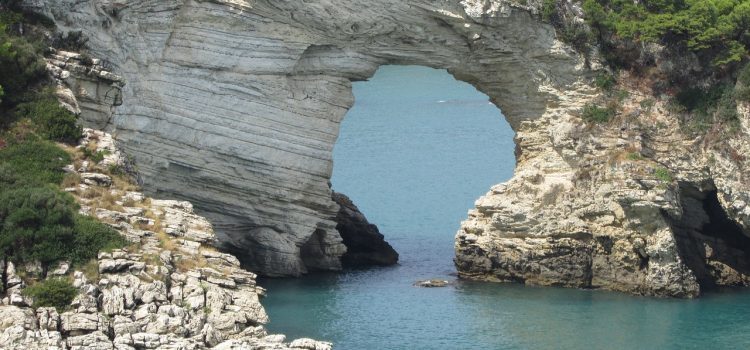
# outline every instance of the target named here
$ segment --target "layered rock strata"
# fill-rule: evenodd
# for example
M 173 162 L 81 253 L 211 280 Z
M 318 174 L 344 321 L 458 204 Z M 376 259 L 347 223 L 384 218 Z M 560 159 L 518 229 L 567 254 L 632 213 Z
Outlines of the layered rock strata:
M 259 300 L 265 291 L 254 283 L 256 275 L 240 268 L 240 263 L 234 256 L 216 251 L 212 245 L 216 240 L 211 224 L 204 218 L 195 214 L 191 202 L 152 199 L 122 184 L 105 170 L 124 163 L 110 136 L 94 130 L 87 130 L 81 147 L 89 147 L 108 155 L 99 164 L 91 160 L 80 161 L 66 169 L 71 176 L 80 175 L 82 183 L 66 189 L 81 203 L 81 213 L 93 216 L 115 228 L 131 242 L 131 247 L 98 254 L 98 258 L 81 270 L 73 270 L 64 262 L 50 272 L 49 277 L 68 276 L 79 293 L 65 311 L 47 307 L 34 308 L 34 299 L 21 294 L 29 280 L 42 278 L 34 265 L 17 267 L 10 263 L 3 267 L 5 296 L 0 307 L 0 349 L 205 349 L 331 349 L 331 344 L 302 338 L 286 344 L 284 335 L 268 335 L 263 325 L 269 320 Z
M 257 0 L 169 1 L 150 2 L 93 0 L 86 2 L 63 0 L 41 2 L 28 0 L 28 7 L 51 18 L 63 29 L 82 30 L 89 38 L 92 52 L 107 58 L 128 83 L 122 90 L 124 102 L 107 124 L 140 166 L 147 190 L 191 201 L 214 222 L 225 247 L 241 254 L 245 264 L 267 275 L 298 275 L 312 269 L 338 269 L 345 249 L 334 219 L 340 207 L 330 198 L 331 153 L 343 115 L 352 104 L 351 81 L 366 79 L 382 64 L 416 64 L 445 69 L 487 94 L 503 111 L 516 134 L 518 164 L 513 178 L 479 199 L 456 237 L 456 264 L 462 278 L 609 289 L 652 295 L 697 296 L 704 285 L 745 285 L 743 237 L 750 227 L 750 212 L 747 186 L 748 112 L 742 105 L 739 130 L 730 135 L 692 134 L 683 131 L 681 117 L 660 100 L 644 96 L 635 78 L 618 88 L 629 92 L 619 117 L 605 125 L 591 126 L 580 118 L 582 106 L 601 95 L 590 83 L 597 57 L 582 57 L 556 38 L 555 30 L 537 18 L 540 1 L 475 0 L 451 1 L 410 0 L 286 2 Z M 569 12 L 581 14 L 576 1 L 566 1 Z M 305 256 L 305 247 L 313 239 L 315 256 Z
M 750 234 L 744 214 L 747 210 L 747 161 L 741 155 L 748 151 L 750 114 L 740 105 L 738 130 L 731 134 L 716 133 L 692 137 L 681 129 L 679 115 L 669 111 L 667 104 L 639 94 L 636 89 L 623 103 L 623 114 L 606 126 L 587 126 L 573 115 L 557 123 L 545 122 L 545 132 L 518 130 L 517 139 L 522 151 L 514 177 L 506 183 L 496 186 L 478 201 L 456 236 L 456 263 L 461 277 L 475 279 L 585 288 L 600 288 L 647 295 L 690 297 L 717 286 L 749 286 Z
M 328 183 L 332 168 L 331 155 L 341 119 L 352 104 L 351 81 L 369 78 L 381 64 L 416 64 L 449 69 L 457 78 L 473 83 L 501 106 L 516 129 L 525 121 L 540 118 L 549 102 L 566 111 L 566 100 L 586 94 L 590 90 L 584 82 L 584 60 L 556 40 L 553 27 L 539 23 L 530 12 L 501 1 L 378 0 L 365 3 L 339 0 L 309 3 L 233 0 L 204 1 L 172 0 L 155 2 L 94 0 L 84 2 L 71 0 L 41 1 L 28 0 L 25 7 L 52 18 L 60 30 L 80 30 L 87 38 L 92 56 L 104 57 L 128 83 L 122 88 L 123 103 L 109 120 L 97 120 L 97 115 L 84 116 L 88 126 L 102 127 L 114 133 L 126 152 L 136 159 L 147 192 L 190 201 L 211 220 L 226 250 L 236 253 L 251 270 L 267 275 L 298 275 L 313 269 L 339 270 L 346 249 L 336 228 L 339 206 L 333 201 Z M 316 245 L 315 256 L 304 256 L 307 243 Z

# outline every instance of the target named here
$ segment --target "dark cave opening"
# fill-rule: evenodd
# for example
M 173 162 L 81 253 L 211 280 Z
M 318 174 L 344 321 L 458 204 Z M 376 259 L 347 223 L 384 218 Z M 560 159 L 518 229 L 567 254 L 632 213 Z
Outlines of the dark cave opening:
M 325 270 L 327 266 L 326 261 L 327 256 L 325 250 L 325 239 L 326 231 L 317 228 L 305 244 L 300 247 L 300 256 L 306 268 L 310 271 L 314 271 Z
M 680 184 L 680 194 L 683 213 L 681 218 L 672 223 L 680 255 L 687 265 L 694 273 L 702 289 L 707 290 L 727 286 L 747 286 L 750 273 L 750 239 L 741 226 L 731 219 L 721 205 L 715 188 L 700 189 L 691 184 Z

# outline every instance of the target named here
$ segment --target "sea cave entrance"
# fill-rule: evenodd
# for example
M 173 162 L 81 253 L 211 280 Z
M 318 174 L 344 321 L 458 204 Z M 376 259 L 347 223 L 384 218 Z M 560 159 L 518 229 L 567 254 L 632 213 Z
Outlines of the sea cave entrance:
M 297 279 L 265 280 L 260 284 L 270 290 L 264 304 L 272 320 L 271 329 L 291 336 L 312 334 L 327 339 L 336 339 L 342 348 L 363 344 L 346 343 L 350 340 L 384 341 L 366 335 L 368 329 L 354 329 L 344 325 L 387 324 L 402 316 L 402 334 L 449 334 L 449 329 L 421 332 L 415 328 L 425 323 L 421 319 L 457 318 L 468 317 L 457 309 L 445 313 L 456 293 L 455 288 L 426 292 L 411 285 L 417 280 L 435 278 L 455 280 L 454 253 L 454 236 L 475 200 L 496 184 L 504 182 L 512 176 L 515 165 L 513 131 L 499 109 L 485 95 L 469 84 L 457 80 L 447 71 L 418 66 L 382 66 L 370 80 L 353 83 L 354 105 L 343 120 L 334 152 L 332 190 L 348 196 L 380 231 L 399 254 L 399 264 L 391 267 L 347 270 L 339 274 L 314 274 Z M 392 310 L 403 305 L 403 315 Z M 451 327 L 448 323 L 436 327 Z

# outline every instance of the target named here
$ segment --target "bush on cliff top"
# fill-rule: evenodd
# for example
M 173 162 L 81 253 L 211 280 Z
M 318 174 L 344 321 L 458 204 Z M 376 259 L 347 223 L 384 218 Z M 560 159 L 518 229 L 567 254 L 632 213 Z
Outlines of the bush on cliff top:
M 127 241 L 111 228 L 91 218 L 76 213 L 77 205 L 72 197 L 48 185 L 40 187 L 25 186 L 0 193 L 0 255 L 17 262 L 40 261 L 45 270 L 50 264 L 63 260 L 68 260 L 74 263 L 83 263 L 95 257 L 99 251 L 119 248 L 126 245 Z
M 32 186 L 51 183 L 57 184 L 62 181 L 64 174 L 62 168 L 71 162 L 70 156 L 63 150 L 51 142 L 40 140 L 30 134 L 27 140 L 9 140 L 9 144 L 4 148 L 0 149 L 0 163 L 11 169 L 15 179 L 14 183 L 18 185 L 24 184 Z M 4 188 L 6 184 L 0 184 L 0 191 Z
M 32 135 L 27 140 L 16 140 L 6 147 L 0 150 L 0 255 L 7 257 L 14 261 L 25 261 L 38 260 L 45 266 L 60 260 L 69 260 L 75 263 L 82 263 L 97 256 L 97 251 L 125 246 L 127 242 L 113 229 L 93 219 L 77 214 L 78 206 L 70 195 L 61 192 L 57 186 L 63 179 L 62 167 L 71 162 L 69 155 L 51 142 L 38 139 Z
M 71 282 L 66 279 L 60 278 L 51 278 L 34 284 L 24 289 L 23 294 L 33 298 L 35 307 L 55 307 L 58 312 L 62 312 L 69 307 L 74 298 L 78 294 L 78 290 L 73 286 Z
M 28 118 L 33 121 L 40 136 L 52 141 L 57 141 L 71 144 L 76 142 L 82 137 L 82 128 L 77 125 L 77 117 L 72 113 L 60 105 L 57 99 L 51 93 L 40 94 L 39 99 L 18 105 L 16 112 L 17 118 Z
M 23 187 L 8 191 L 4 191 L 0 196 L 0 222 L 3 226 L 0 230 L 0 253 L 11 260 L 23 262 L 30 261 L 39 261 L 45 266 L 65 258 L 69 252 L 65 249 L 75 237 L 73 232 L 75 203 L 72 197 L 47 186 L 41 187 Z
M 585 0 L 583 4 L 588 23 L 602 36 L 615 35 L 621 38 L 635 41 L 660 43 L 665 45 L 683 47 L 707 58 L 715 66 L 719 66 L 742 61 L 747 55 L 750 42 L 748 31 L 750 27 L 750 0 L 646 0 L 642 1 L 624 0 Z

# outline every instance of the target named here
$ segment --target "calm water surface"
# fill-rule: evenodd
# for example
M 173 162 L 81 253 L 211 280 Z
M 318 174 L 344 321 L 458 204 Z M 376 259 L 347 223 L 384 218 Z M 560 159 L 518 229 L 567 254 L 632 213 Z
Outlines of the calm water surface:
M 451 287 L 430 289 L 411 287 L 415 280 L 433 278 L 455 279 L 453 236 L 475 200 L 493 185 L 511 177 L 514 165 L 512 130 L 488 98 L 467 84 L 455 81 L 446 71 L 419 67 L 385 66 L 369 82 L 354 83 L 355 104 L 344 121 L 334 155 L 333 189 L 348 194 L 402 256 L 399 266 L 311 276 L 299 279 L 262 280 L 260 284 L 269 290 L 264 304 L 271 318 L 270 331 L 287 334 L 290 338 L 309 337 L 334 341 L 336 349 L 740 349 L 750 349 L 750 293 L 742 291 L 708 295 L 699 300 L 671 300 L 636 297 L 610 292 L 528 287 L 518 285 L 458 282 Z

